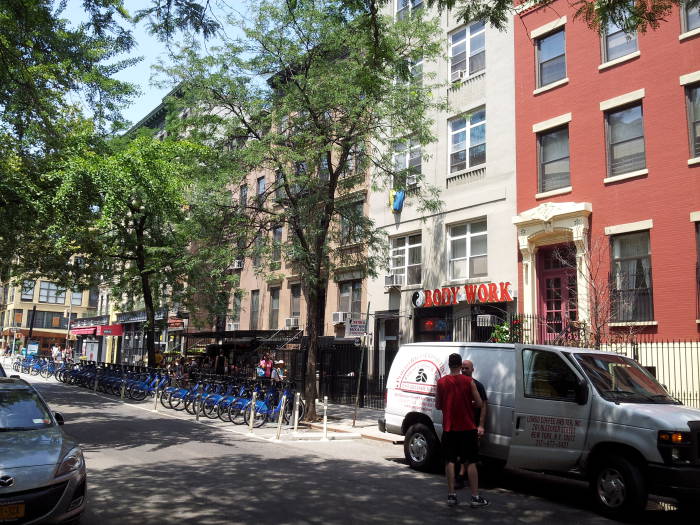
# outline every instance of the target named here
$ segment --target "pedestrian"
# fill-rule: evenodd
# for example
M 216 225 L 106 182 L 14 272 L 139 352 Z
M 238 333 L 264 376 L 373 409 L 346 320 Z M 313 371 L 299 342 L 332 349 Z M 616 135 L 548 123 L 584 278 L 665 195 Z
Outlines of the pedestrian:
M 164 357 L 160 349 L 156 349 L 155 352 L 155 366 L 157 367 L 161 367 L 164 359 Z
M 473 377 L 474 367 L 473 362 L 469 360 L 463 360 L 461 367 L 462 374 L 471 378 L 476 387 L 482 402 L 482 408 L 477 408 L 474 404 L 474 422 L 477 427 L 477 436 L 479 439 L 483 437 L 484 433 L 487 410 L 488 399 L 484 385 Z M 475 482 L 478 486 L 478 472 L 476 463 L 465 463 L 461 465 L 460 471 L 456 478 L 456 489 L 464 488 L 465 484 L 465 477 L 475 480 Z M 477 440 L 477 454 L 479 441 Z M 472 469 L 474 472 L 467 472 Z
M 220 350 L 218 355 L 215 360 L 215 375 L 224 375 L 227 365 L 226 359 L 224 355 L 224 350 Z
M 285 378 L 283 370 L 284 366 L 284 360 L 278 360 L 275 365 L 272 371 L 271 377 L 273 381 L 278 382 L 282 382 Z
M 461 461 L 475 462 L 477 450 L 477 429 L 473 419 L 473 405 L 481 408 L 482 402 L 475 384 L 471 378 L 461 373 L 462 358 L 460 354 L 452 353 L 447 360 L 451 373 L 440 378 L 437 383 L 435 404 L 437 409 L 442 411 L 442 447 L 446 464 L 445 469 L 447 479 L 448 491 L 447 506 L 454 506 L 458 504 L 455 488 L 455 466 Z M 482 507 L 489 504 L 488 500 L 479 495 L 477 484 L 470 479 L 471 496 L 470 507 Z

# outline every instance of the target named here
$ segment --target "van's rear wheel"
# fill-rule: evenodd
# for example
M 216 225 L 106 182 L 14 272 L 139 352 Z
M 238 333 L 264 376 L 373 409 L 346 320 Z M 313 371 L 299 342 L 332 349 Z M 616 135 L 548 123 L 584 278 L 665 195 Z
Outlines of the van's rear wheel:
M 404 442 L 404 452 L 407 461 L 412 468 L 423 471 L 427 471 L 431 470 L 436 466 L 439 455 L 439 443 L 437 437 L 432 429 L 428 426 L 422 423 L 417 423 L 408 428 Z
M 589 488 L 595 504 L 600 513 L 611 518 L 621 520 L 629 520 L 643 511 L 646 507 L 648 497 L 643 476 L 638 466 L 627 458 L 620 456 L 609 456 L 600 459 L 592 470 Z

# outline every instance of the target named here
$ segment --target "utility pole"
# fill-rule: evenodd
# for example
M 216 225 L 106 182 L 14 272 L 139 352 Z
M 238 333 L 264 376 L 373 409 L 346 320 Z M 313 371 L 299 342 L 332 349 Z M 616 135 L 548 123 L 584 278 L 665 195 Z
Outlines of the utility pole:
M 66 336 L 65 351 L 67 352 L 68 351 L 69 343 L 69 338 L 71 325 L 72 311 L 72 292 L 71 294 L 71 299 L 69 305 L 67 319 L 68 317 Z M 65 309 L 64 311 L 64 316 L 65 314 Z

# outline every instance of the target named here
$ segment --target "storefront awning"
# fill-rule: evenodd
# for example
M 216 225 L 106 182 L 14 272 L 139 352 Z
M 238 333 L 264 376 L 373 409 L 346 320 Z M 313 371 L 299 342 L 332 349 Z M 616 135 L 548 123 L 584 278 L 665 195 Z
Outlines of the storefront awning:
M 74 335 L 94 335 L 95 333 L 96 327 L 90 327 L 88 328 L 78 328 L 72 329 L 71 328 L 70 333 Z
M 123 331 L 123 325 L 119 324 L 99 326 L 98 325 L 96 335 L 101 336 L 122 336 L 124 332 Z

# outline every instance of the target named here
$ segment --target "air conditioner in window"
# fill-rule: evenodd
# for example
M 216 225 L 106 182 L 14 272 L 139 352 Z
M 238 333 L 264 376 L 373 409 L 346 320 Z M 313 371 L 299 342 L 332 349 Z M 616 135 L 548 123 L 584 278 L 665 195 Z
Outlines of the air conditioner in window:
M 407 189 L 417 185 L 418 183 L 418 176 L 416 175 L 408 175 L 406 178 L 406 187 Z
M 466 70 L 459 70 L 451 73 L 451 82 L 459 82 L 467 78 L 468 74 Z
M 236 331 L 240 330 L 240 323 L 238 322 L 229 322 L 227 326 L 227 331 Z
M 332 318 L 333 320 L 333 324 L 341 324 L 351 320 L 351 313 L 349 312 L 333 312 Z
M 487 314 L 485 315 L 476 315 L 476 323 L 478 327 L 492 327 L 498 324 L 498 317 L 494 315 Z
M 385 275 L 385 287 L 401 287 L 404 283 L 404 275 L 396 274 L 391 274 L 389 275 Z
M 242 260 L 234 260 L 231 266 L 232 269 L 242 269 L 244 264 L 244 261 Z
M 299 322 L 299 317 L 292 317 L 290 318 L 286 318 L 285 323 L 285 328 L 288 329 L 298 328 L 300 323 Z

